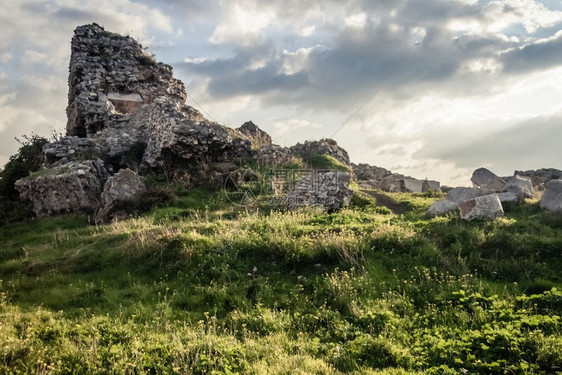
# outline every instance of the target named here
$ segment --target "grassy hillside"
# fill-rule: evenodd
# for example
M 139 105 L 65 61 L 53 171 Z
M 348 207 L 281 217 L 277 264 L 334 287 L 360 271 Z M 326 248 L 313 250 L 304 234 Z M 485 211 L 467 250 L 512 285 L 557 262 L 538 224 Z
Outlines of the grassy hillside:
M 454 216 L 427 221 L 422 215 L 435 198 L 412 194 L 391 195 L 407 209 L 401 216 L 367 203 L 368 197 L 360 198 L 361 206 L 329 215 L 319 211 L 284 212 L 231 206 L 223 196 L 196 191 L 179 196 L 171 206 L 154 209 L 140 218 L 98 227 L 88 225 L 87 217 L 60 217 L 0 226 L 0 373 L 150 373 L 353 374 L 555 373 L 562 370 L 562 217 L 541 212 L 534 201 L 508 207 L 505 218 L 489 222 L 466 223 Z

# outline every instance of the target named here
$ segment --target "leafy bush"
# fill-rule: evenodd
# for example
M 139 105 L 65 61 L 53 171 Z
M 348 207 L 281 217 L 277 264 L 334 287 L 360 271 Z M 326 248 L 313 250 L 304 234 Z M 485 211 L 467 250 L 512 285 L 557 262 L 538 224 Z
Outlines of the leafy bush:
M 15 182 L 19 179 L 28 176 L 30 172 L 36 171 L 41 168 L 41 156 L 43 145 L 47 143 L 47 139 L 37 135 L 33 135 L 30 137 L 25 136 L 23 141 L 20 141 L 21 146 L 17 153 L 11 156 L 9 160 L 0 172 L 0 196 L 4 198 L 16 198 L 18 194 L 14 187 Z
M 22 203 L 19 199 L 19 195 L 15 188 L 15 182 L 20 179 L 28 176 L 30 172 L 38 171 L 41 167 L 41 156 L 43 145 L 48 142 L 46 138 L 36 135 L 26 136 L 20 142 L 21 146 L 17 153 L 11 156 L 9 160 L 0 172 L 0 211 L 2 214 L 0 217 L 0 224 L 12 221 L 23 219 L 32 215 L 32 212 L 28 204 Z

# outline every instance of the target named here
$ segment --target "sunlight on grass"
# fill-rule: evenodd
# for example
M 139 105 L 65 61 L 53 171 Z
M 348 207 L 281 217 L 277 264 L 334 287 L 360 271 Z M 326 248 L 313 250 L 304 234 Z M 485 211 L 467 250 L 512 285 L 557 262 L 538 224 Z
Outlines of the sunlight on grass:
M 508 208 L 506 217 L 488 222 L 467 223 L 454 216 L 428 220 L 422 211 L 437 198 L 418 194 L 392 195 L 409 209 L 404 215 L 388 214 L 370 204 L 329 214 L 314 209 L 289 212 L 251 208 L 235 209 L 210 196 L 205 202 L 197 192 L 198 208 L 161 207 L 138 218 L 91 227 L 85 218 L 52 218 L 0 227 L 0 372 L 13 371 L 43 373 L 222 373 L 325 374 L 508 373 L 551 373 L 562 366 L 561 277 L 562 222 L 558 216 L 542 213 L 532 202 Z M 184 203 L 194 199 L 186 195 Z

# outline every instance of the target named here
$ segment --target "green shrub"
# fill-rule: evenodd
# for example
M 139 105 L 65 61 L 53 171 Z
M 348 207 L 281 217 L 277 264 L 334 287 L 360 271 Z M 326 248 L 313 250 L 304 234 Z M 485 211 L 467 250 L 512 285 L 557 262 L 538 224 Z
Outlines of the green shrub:
M 16 154 L 12 155 L 4 167 L 0 172 L 0 224 L 24 219 L 33 215 L 30 205 L 20 201 L 18 193 L 15 188 L 15 182 L 20 179 L 28 176 L 32 172 L 39 170 L 41 167 L 41 155 L 43 146 L 48 140 L 38 135 L 33 135 L 29 137 L 25 136 L 20 142 L 21 146 Z

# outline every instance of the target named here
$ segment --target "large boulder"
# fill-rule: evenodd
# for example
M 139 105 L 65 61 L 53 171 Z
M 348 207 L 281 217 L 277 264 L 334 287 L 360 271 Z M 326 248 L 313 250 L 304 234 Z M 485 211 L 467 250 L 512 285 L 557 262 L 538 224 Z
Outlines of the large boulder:
M 458 210 L 458 203 L 447 200 L 439 201 L 433 203 L 430 207 L 426 213 L 426 216 L 432 218 L 444 215 L 451 212 Z
M 473 172 L 471 180 L 475 185 L 483 189 L 487 189 L 499 192 L 503 191 L 505 185 L 505 181 L 489 170 L 485 168 L 479 168 Z
M 543 195 L 540 203 L 540 207 L 549 211 L 556 212 L 562 212 L 562 179 L 548 181 L 547 188 Z
M 272 141 L 271 136 L 261 129 L 251 121 L 248 121 L 238 128 L 237 130 L 251 141 L 252 149 L 257 150 L 263 147 L 271 145 Z
M 504 212 L 500 200 L 496 194 L 492 194 L 474 198 L 461 203 L 459 203 L 459 208 L 462 219 L 470 221 L 475 219 L 486 220 L 494 219 L 503 216 Z
M 446 199 L 453 202 L 460 203 L 481 196 L 492 194 L 494 191 L 486 189 L 473 188 L 465 187 L 457 187 L 459 188 L 454 188 L 450 190 L 447 194 Z
M 108 179 L 105 184 L 101 196 L 101 202 L 102 206 L 95 216 L 95 223 L 101 223 L 108 222 L 114 219 L 125 218 L 131 213 L 130 211 L 134 206 L 138 206 L 134 200 L 139 199 L 146 190 L 146 186 L 143 178 L 139 176 L 133 171 L 129 169 L 122 169 L 116 174 Z
M 15 182 L 15 186 L 22 200 L 26 200 L 32 203 L 35 214 L 40 217 L 63 213 L 92 212 L 98 207 L 98 200 L 104 184 L 108 177 L 108 173 L 102 160 L 91 161 L 70 162 L 61 166 L 42 170 Z
M 287 195 L 286 200 L 287 209 L 295 209 L 308 206 L 311 207 L 319 207 L 331 211 L 340 209 L 348 205 L 353 194 L 353 190 L 349 189 L 350 177 L 348 173 L 337 171 L 314 171 L 309 173 L 297 183 L 293 192 Z
M 514 194 L 518 197 L 518 200 L 522 200 L 525 198 L 533 198 L 535 193 L 531 178 L 524 176 L 516 175 L 510 179 L 509 179 L 505 186 L 505 192 L 510 192 Z

